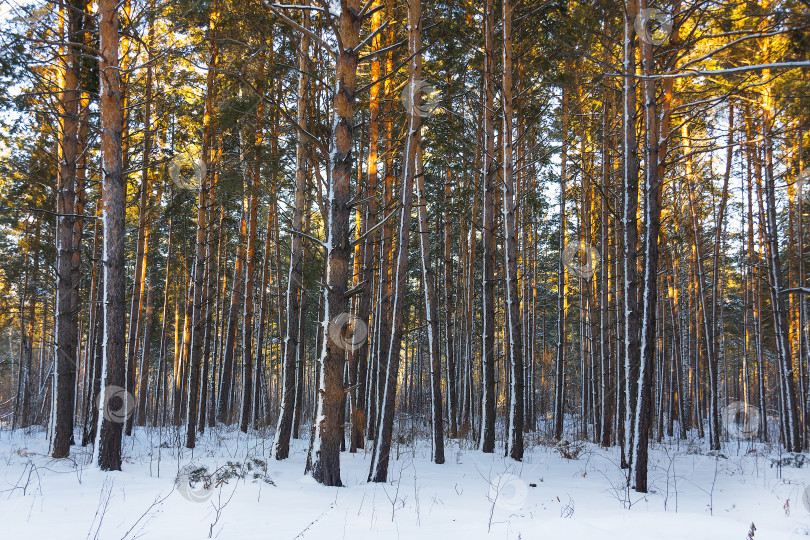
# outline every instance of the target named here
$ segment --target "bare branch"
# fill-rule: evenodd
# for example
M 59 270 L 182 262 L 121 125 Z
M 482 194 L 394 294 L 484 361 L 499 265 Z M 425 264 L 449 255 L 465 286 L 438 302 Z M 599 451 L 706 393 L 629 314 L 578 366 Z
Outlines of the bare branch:
M 267 6 L 272 11 L 281 19 L 289 25 L 298 30 L 306 34 L 317 42 L 326 49 L 333 58 L 337 58 L 337 52 L 317 34 L 299 24 L 288 17 L 277 9 L 277 5 L 268 3 Z

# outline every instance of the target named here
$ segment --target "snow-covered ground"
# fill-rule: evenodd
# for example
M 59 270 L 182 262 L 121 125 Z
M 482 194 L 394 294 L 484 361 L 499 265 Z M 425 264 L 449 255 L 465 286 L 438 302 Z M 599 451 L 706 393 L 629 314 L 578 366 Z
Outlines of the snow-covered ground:
M 324 488 L 305 475 L 306 440 L 294 440 L 291 458 L 280 463 L 269 459 L 272 436 L 225 431 L 206 432 L 193 453 L 181 447 L 178 432 L 137 429 L 134 437 L 126 439 L 123 472 L 103 473 L 91 465 L 91 448 L 74 447 L 69 460 L 49 459 L 45 432 L 0 431 L 0 539 L 58 538 L 62 539 L 181 538 L 351 539 L 374 538 L 399 539 L 431 538 L 472 540 L 480 538 L 567 539 L 746 539 L 753 522 L 756 527 L 754 539 L 796 538 L 810 535 L 810 509 L 804 493 L 810 482 L 810 461 L 802 467 L 773 465 L 782 457 L 776 448 L 746 443 L 727 446 L 719 457 L 710 455 L 696 443 L 677 442 L 654 446 L 651 453 L 650 493 L 643 495 L 627 490 L 617 451 L 584 444 L 576 459 L 566 459 L 556 447 L 528 438 L 526 458 L 521 464 L 499 455 L 486 455 L 449 440 L 444 465 L 430 463 L 428 445 L 394 445 L 388 484 L 366 483 L 371 453 L 341 454 L 342 488 Z

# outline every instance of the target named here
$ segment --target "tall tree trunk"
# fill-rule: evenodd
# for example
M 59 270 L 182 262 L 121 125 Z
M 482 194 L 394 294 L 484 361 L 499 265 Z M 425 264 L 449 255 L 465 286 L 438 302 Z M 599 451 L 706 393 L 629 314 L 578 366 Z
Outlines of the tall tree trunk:
M 800 427 L 793 366 L 786 308 L 783 293 L 783 279 L 780 258 L 780 251 L 778 235 L 773 156 L 773 121 L 770 114 L 773 109 L 773 98 L 770 92 L 770 86 L 766 86 L 764 95 L 762 131 L 765 163 L 764 174 L 765 227 L 767 264 L 770 287 L 779 372 L 783 385 L 784 401 L 784 417 L 786 428 L 784 435 L 785 447 L 792 452 L 800 452 L 803 446 L 800 435 Z M 764 80 L 770 79 L 766 69 L 763 73 Z
M 636 135 L 636 99 L 635 76 L 636 72 L 635 31 L 634 26 L 637 14 L 634 5 L 628 2 L 625 6 L 624 21 L 623 67 L 623 146 L 624 152 L 623 175 L 623 236 L 624 252 L 621 258 L 624 262 L 623 272 L 624 332 L 623 356 L 624 360 L 624 422 L 622 427 L 623 437 L 623 466 L 629 466 L 633 456 L 633 440 L 635 416 L 635 406 L 640 360 L 640 317 L 638 309 L 638 293 L 640 286 L 637 276 L 638 206 L 639 188 L 638 184 L 639 168 Z
M 441 360 L 435 279 L 430 252 L 430 235 L 427 206 L 427 197 L 425 192 L 424 175 L 422 164 L 421 148 L 418 148 L 416 168 L 417 190 L 417 200 L 419 223 L 420 256 L 425 304 L 426 323 L 428 335 L 428 349 L 430 354 L 431 416 L 433 451 L 433 460 L 437 465 L 445 462 L 444 449 L 444 438 L 441 381 Z
M 292 437 L 297 439 L 300 438 L 299 432 L 300 424 L 306 397 L 305 392 L 306 334 L 305 314 L 306 312 L 306 284 L 302 282 L 301 293 L 299 305 L 299 321 L 298 326 L 299 332 L 297 337 L 298 347 L 296 359 L 297 382 L 294 405 Z M 310 234 L 310 202 L 308 201 L 306 205 L 305 215 L 306 215 L 304 229 L 306 234 Z M 306 250 L 303 256 L 306 257 Z M 311 171 L 311 163 L 309 166 Z
M 100 0 L 99 6 L 100 20 L 99 25 L 100 47 L 99 63 L 100 85 L 102 193 L 104 292 L 104 329 L 102 371 L 104 382 L 100 395 L 99 424 L 93 459 L 102 470 L 120 470 L 123 423 L 119 413 L 121 409 L 113 405 L 113 398 L 117 393 L 120 400 L 125 380 L 125 276 L 124 253 L 125 221 L 125 192 L 123 171 L 121 91 L 118 49 L 118 8 L 115 0 Z
M 262 376 L 266 368 L 265 355 L 265 336 L 268 332 L 268 314 L 272 309 L 273 305 L 272 298 L 272 292 L 267 293 L 267 286 L 273 284 L 273 245 L 275 236 L 273 226 L 278 209 L 278 198 L 274 198 L 267 210 L 267 223 L 265 228 L 264 249 L 264 255 L 262 259 L 262 273 L 260 291 L 261 304 L 259 308 L 259 333 L 256 343 L 256 373 Z M 274 114 L 272 131 L 276 132 L 279 116 Z M 258 410 L 253 415 L 258 422 Z M 261 391 L 257 388 L 256 393 Z
M 153 425 L 163 425 L 165 422 L 165 415 L 160 415 L 161 407 L 166 407 L 166 384 L 165 379 L 167 346 L 169 322 L 169 309 L 172 250 L 173 230 L 173 219 L 169 216 L 167 246 L 166 269 L 164 283 L 164 301 L 161 318 L 161 330 L 158 354 L 158 368 L 156 376 L 156 383 L 155 398 L 153 416 Z M 174 196 L 173 189 L 169 200 L 173 202 Z
M 721 250 L 723 227 L 728 197 L 728 190 L 732 167 L 734 140 L 734 109 L 733 102 L 729 104 L 728 138 L 726 157 L 726 167 L 723 182 L 720 205 L 718 210 L 714 241 L 711 306 L 711 324 L 714 356 L 710 359 L 710 371 L 714 372 L 710 379 L 712 385 L 710 397 L 710 441 L 712 449 L 719 450 L 720 446 L 721 426 L 720 422 L 719 409 L 718 364 L 721 350 L 720 336 L 722 332 L 722 324 L 718 325 L 718 318 L 717 314 L 718 302 L 723 303 L 720 282 Z M 728 395 L 727 388 L 724 394 Z
M 188 375 L 186 421 L 186 448 L 195 448 L 197 424 L 199 413 L 199 399 L 200 377 L 204 331 L 205 312 L 205 272 L 206 258 L 208 203 L 210 186 L 207 173 L 202 179 L 198 197 L 196 237 L 192 279 L 192 295 L 191 339 L 188 359 Z
M 360 216 L 363 228 L 357 229 L 365 236 L 358 247 L 358 254 L 362 260 L 360 280 L 362 287 L 358 303 L 357 315 L 361 323 L 369 327 L 373 292 L 375 250 L 377 234 L 366 235 L 376 226 L 379 209 L 377 194 L 381 103 L 382 82 L 378 82 L 381 77 L 381 61 L 379 55 L 371 59 L 370 75 L 373 82 L 369 97 L 369 135 L 367 163 L 367 183 L 364 196 L 368 201 Z M 367 379 L 370 348 L 369 341 L 365 340 L 353 354 L 357 355 L 355 379 L 355 405 L 352 410 L 351 450 L 354 451 L 365 446 L 364 428 L 366 423 L 366 402 L 368 390 Z M 370 31 L 374 32 L 382 26 L 382 11 L 378 9 L 372 16 Z M 372 40 L 372 51 L 382 48 L 382 36 L 378 33 Z M 380 0 L 373 0 L 370 10 L 380 7 Z
M 484 93 L 482 161 L 483 165 L 484 198 L 482 228 L 483 245 L 483 278 L 482 319 L 483 323 L 482 378 L 483 391 L 480 448 L 483 452 L 490 453 L 494 452 L 495 444 L 496 396 L 495 391 L 495 352 L 494 261 L 495 194 L 494 179 L 497 174 L 497 165 L 494 160 L 495 151 L 494 130 L 494 72 L 495 68 L 494 55 L 494 0 L 487 0 L 485 5 L 484 22 L 484 68 L 483 75 Z
M 370 482 L 387 482 L 387 476 L 396 404 L 396 395 L 401 343 L 403 334 L 403 323 L 407 285 L 407 265 L 413 193 L 413 184 L 420 142 L 421 118 L 418 110 L 422 63 L 421 50 L 421 0 L 408 0 L 408 41 L 411 58 L 409 65 L 409 82 L 405 91 L 408 92 L 407 130 L 404 160 L 399 228 L 396 245 L 396 256 L 393 268 L 394 273 L 392 305 L 393 321 L 387 355 L 378 433 L 375 442 L 369 476 Z
M 376 336 L 376 344 L 372 361 L 372 384 L 369 394 L 369 406 L 367 426 L 367 435 L 369 439 L 376 439 L 378 431 L 384 393 L 388 352 L 390 345 L 391 329 L 393 322 L 393 312 L 391 308 L 391 302 L 393 275 L 394 241 L 394 228 L 393 221 L 389 219 L 382 226 L 382 241 L 380 246 L 377 314 L 379 313 Z M 383 123 L 385 148 L 383 154 L 385 156 L 382 210 L 387 211 L 393 207 L 395 199 L 395 180 L 393 167 L 395 147 L 393 128 L 392 100 L 383 100 Z M 387 77 L 384 83 L 383 96 L 393 95 L 394 90 L 393 77 Z M 392 73 L 394 69 L 394 53 L 389 51 L 386 55 L 386 73 Z M 396 37 L 394 29 L 389 25 L 386 42 L 386 46 L 394 46 Z M 386 0 L 386 13 L 389 18 L 393 16 L 395 6 L 393 0 Z
M 213 287 L 216 300 L 215 312 L 215 319 L 206 323 L 211 329 L 213 336 L 211 368 L 211 375 L 208 384 L 210 394 L 207 404 L 206 420 L 209 428 L 214 428 L 216 424 L 217 403 L 219 384 L 222 373 L 221 369 L 223 333 L 222 326 L 226 297 L 227 285 L 227 256 L 223 256 L 223 248 L 228 242 L 228 234 L 223 230 L 224 216 L 224 207 L 220 206 L 220 210 L 218 243 L 217 252 L 217 280 Z M 209 355 L 207 349 L 205 355 Z
M 177 286 L 183 297 L 178 296 L 178 312 L 181 297 L 184 303 L 182 308 L 183 318 L 182 327 L 179 323 L 179 312 L 177 313 L 175 338 L 174 371 L 173 404 L 173 425 L 179 426 L 181 422 L 181 417 L 186 400 L 184 393 L 187 389 L 188 371 L 188 362 L 190 350 L 191 332 L 191 322 L 193 315 L 193 279 L 189 281 L 188 262 L 183 268 L 183 275 L 181 279 L 181 284 Z
M 82 447 L 95 440 L 98 409 L 98 405 L 96 401 L 100 388 L 100 370 L 101 366 L 99 360 L 101 356 L 98 344 L 102 326 L 102 307 L 98 299 L 98 293 L 102 282 L 99 278 L 99 255 L 100 247 L 99 220 L 95 219 L 94 224 L 91 279 L 90 284 L 90 297 L 89 308 L 90 314 L 88 326 L 88 345 L 86 349 L 86 360 L 85 364 L 90 373 L 91 380 L 88 391 L 85 397 L 85 404 L 84 423 L 82 437 Z
M 717 307 L 718 297 L 722 303 L 722 295 L 719 290 L 721 286 L 719 277 L 721 261 L 720 256 L 724 218 L 728 195 L 728 187 L 731 171 L 733 144 L 733 103 L 729 107 L 729 137 L 726 158 L 726 166 L 720 204 L 717 215 L 714 242 L 712 280 L 712 291 L 710 301 L 710 311 L 703 314 L 707 324 L 706 338 L 711 340 L 711 355 L 707 357 L 710 376 L 709 415 L 710 447 L 715 450 L 720 450 L 721 428 L 719 410 L 719 367 L 721 342 L 719 333 L 722 333 L 722 326 L 718 326 Z
M 126 387 L 128 392 L 134 396 L 136 392 L 136 371 L 138 346 L 138 339 L 140 332 L 148 251 L 147 216 L 152 197 L 149 169 L 149 155 L 151 151 L 151 128 L 150 130 L 152 68 L 150 63 L 147 69 L 147 91 L 145 109 L 143 163 L 138 210 L 137 233 L 133 287 L 130 308 L 127 359 Z M 131 435 L 133 425 L 134 415 L 128 415 L 125 431 L 126 435 Z
M 612 417 L 613 411 L 609 397 L 613 391 L 611 360 L 616 357 L 614 353 L 611 330 L 611 307 L 616 296 L 612 287 L 611 236 L 611 219 L 608 211 L 609 199 L 604 195 L 601 200 L 601 220 L 600 239 L 605 261 L 602 266 L 599 314 L 600 333 L 600 403 L 601 432 L 597 434 L 597 439 L 603 447 L 609 447 L 611 443 Z M 605 89 L 603 95 L 601 156 L 602 160 L 602 189 L 610 190 L 612 184 L 610 151 L 609 147 L 613 141 L 608 134 L 608 119 L 613 112 L 613 89 Z M 609 53 L 606 49 L 605 59 Z
M 451 232 L 452 226 L 447 214 L 452 203 L 451 183 L 452 179 L 451 170 L 448 165 L 444 189 L 443 246 L 443 278 L 445 315 L 444 313 L 445 353 L 446 363 L 449 424 L 449 437 L 454 438 L 458 435 L 458 397 L 457 388 L 455 335 L 453 322 L 454 318 L 451 310 L 454 306 L 453 301 L 453 281 Z M 458 310 L 456 308 L 456 326 Z
M 150 61 L 147 67 L 144 112 L 144 134 L 141 189 L 139 205 L 138 234 L 135 275 L 135 283 L 133 287 L 133 297 L 131 302 L 128 350 L 128 374 L 135 374 L 134 366 L 137 354 L 137 340 L 141 323 L 142 296 L 147 265 L 149 235 L 153 216 L 149 215 L 151 211 L 151 186 L 149 169 L 151 156 L 152 140 L 151 119 L 153 80 L 152 54 L 151 49 L 146 52 Z M 141 362 L 138 371 L 139 380 L 138 391 L 138 409 L 137 414 L 139 427 L 145 425 L 146 393 L 148 377 L 148 363 L 149 343 L 146 331 L 151 332 L 151 319 L 155 306 L 149 302 L 154 300 L 154 280 L 150 275 L 148 296 L 146 320 L 144 324 L 144 335 Z M 154 41 L 154 27 L 153 16 L 149 16 L 147 46 L 152 48 Z M 126 430 L 131 435 L 133 414 L 128 420 Z M 133 390 L 127 390 L 134 394 Z
M 557 306 L 557 347 L 555 365 L 554 433 L 555 439 L 559 440 L 563 437 L 566 395 L 565 388 L 565 373 L 567 337 L 568 285 L 568 274 L 564 259 L 564 254 L 567 248 L 566 203 L 567 163 L 568 152 L 569 90 L 567 86 L 562 86 L 562 143 L 560 173 L 559 243 Z
M 259 61 L 259 67 L 257 75 L 257 88 L 259 99 L 254 138 L 254 161 L 252 169 L 252 183 L 250 187 L 249 206 L 249 226 L 246 268 L 244 309 L 243 316 L 243 355 L 242 396 L 240 426 L 241 431 L 246 433 L 251 420 L 252 412 L 255 373 L 254 372 L 253 342 L 254 320 L 254 290 L 256 255 L 256 246 L 258 206 L 258 198 L 260 186 L 262 157 L 261 146 L 263 142 L 264 102 L 263 87 L 265 56 L 262 52 Z
M 763 354 L 762 323 L 761 264 L 762 239 L 763 226 L 758 227 L 759 236 L 755 245 L 753 219 L 754 213 L 751 175 L 752 169 L 757 188 L 760 216 L 760 221 L 762 216 L 761 181 L 762 169 L 760 160 L 757 153 L 756 130 L 749 105 L 746 105 L 744 115 L 746 123 L 746 156 L 748 163 L 748 191 L 747 195 L 748 213 L 747 239 L 749 256 L 748 261 L 751 273 L 750 279 L 752 323 L 755 339 L 755 352 L 757 375 L 757 385 L 759 397 L 759 409 L 764 412 L 760 416 L 759 435 L 763 441 L 768 442 L 768 427 L 766 409 L 765 380 Z
M 15 399 L 14 416 L 12 422 L 12 429 L 19 427 L 23 429 L 28 428 L 31 424 L 31 384 L 34 331 L 36 308 L 36 299 L 35 290 L 31 282 L 36 280 L 37 272 L 30 268 L 30 248 L 26 247 L 24 260 L 25 272 L 24 283 L 19 304 L 19 318 L 21 342 L 17 382 L 17 394 Z M 25 305 L 26 296 L 30 296 L 27 309 Z M 27 321 L 25 315 L 26 311 L 30 312 Z M 38 255 L 36 255 L 37 262 L 34 266 L 38 266 Z
M 304 132 L 299 131 L 296 154 L 296 178 L 292 223 L 290 260 L 286 298 L 286 334 L 284 340 L 284 358 L 282 400 L 273 447 L 271 453 L 279 460 L 288 458 L 289 453 L 289 444 L 292 428 L 296 391 L 296 379 L 301 318 L 300 313 L 301 306 L 304 254 L 303 233 L 306 204 L 306 153 Z M 308 80 L 309 35 L 302 33 L 298 54 L 299 68 L 297 114 L 297 123 L 302 129 L 306 126 L 307 112 L 306 92 Z M 309 27 L 309 16 L 305 11 L 304 18 L 304 26 Z
M 149 375 L 149 364 L 151 356 L 151 339 L 154 314 L 155 276 L 150 276 L 147 292 L 146 310 L 144 316 L 144 328 L 141 357 L 141 361 L 139 369 L 138 403 L 137 416 L 137 423 L 140 427 L 146 425 L 146 420 L 147 394 Z
M 213 204 L 215 186 L 213 180 L 211 161 L 215 112 L 214 107 L 215 78 L 218 59 L 217 29 L 216 25 L 219 18 L 219 3 L 214 1 L 209 16 L 208 31 L 209 47 L 205 105 L 203 124 L 203 140 L 200 159 L 200 186 L 198 197 L 196 240 L 193 269 L 192 286 L 191 344 L 188 353 L 188 400 L 186 412 L 186 448 L 195 448 L 200 405 L 200 370 L 201 372 L 207 305 L 207 286 L 205 281 L 207 256 L 210 246 L 208 217 L 210 208 Z
M 671 251 L 668 258 L 669 268 L 668 266 L 667 276 L 669 288 L 669 307 L 672 324 L 672 333 L 675 369 L 677 380 L 677 401 L 678 399 L 677 413 L 679 424 L 679 434 L 680 438 L 685 440 L 687 436 L 688 423 L 686 411 L 684 404 L 686 389 L 683 384 L 683 350 L 680 320 L 679 301 L 679 288 L 677 282 L 677 275 L 675 271 L 675 267 L 672 261 L 672 255 Z
M 509 414 L 509 431 L 507 441 L 509 455 L 514 459 L 520 461 L 523 456 L 524 396 L 523 342 L 517 270 L 516 207 L 513 153 L 512 45 L 512 5 L 510 0 L 503 0 L 503 77 L 502 88 L 504 117 L 503 128 L 503 174 L 502 197 L 505 245 L 506 318 L 509 342 L 508 354 L 510 367 L 511 399 Z
M 228 424 L 230 423 L 233 382 L 234 359 L 239 309 L 242 299 L 245 255 L 244 250 L 244 240 L 246 236 L 246 214 L 243 204 L 240 221 L 240 234 L 236 249 L 236 260 L 233 273 L 233 282 L 229 305 L 228 316 L 220 381 L 218 394 L 217 421 Z
M 202 354 L 202 370 L 201 389 L 198 424 L 198 432 L 203 435 L 206 425 L 213 415 L 215 393 L 214 386 L 215 360 L 212 356 L 212 350 L 215 340 L 214 313 L 219 307 L 219 281 L 221 266 L 224 208 L 220 207 L 219 225 L 217 229 L 217 243 L 216 254 L 214 254 L 214 235 L 215 199 L 213 191 L 209 198 L 211 202 L 208 206 L 208 231 L 206 245 L 206 262 L 204 300 L 205 309 L 204 334 L 204 342 Z M 216 185 L 218 181 L 217 168 L 211 172 L 211 184 Z M 212 164 L 218 161 L 217 145 L 212 150 Z
M 652 388 L 657 345 L 656 329 L 658 272 L 658 255 L 662 183 L 659 177 L 659 145 L 661 141 L 658 126 L 655 80 L 648 77 L 654 73 L 652 42 L 642 39 L 641 44 L 641 73 L 648 78 L 643 79 L 645 135 L 644 222 L 646 226 L 644 246 L 644 279 L 641 339 L 642 351 L 636 400 L 634 442 L 632 469 L 636 492 L 647 493 L 647 467 L 649 430 L 652 419 Z M 646 0 L 639 0 L 639 10 L 647 10 Z
M 339 453 L 343 434 L 343 370 L 346 352 L 345 347 L 335 341 L 335 334 L 343 331 L 347 308 L 347 290 L 351 244 L 349 237 L 350 193 L 352 159 L 353 121 L 358 54 L 355 48 L 358 44 L 361 24 L 359 0 L 341 0 L 341 12 L 339 24 L 340 49 L 337 56 L 336 75 L 337 85 L 333 103 L 332 146 L 328 195 L 325 202 L 328 206 L 325 251 L 326 277 L 323 292 L 325 310 L 322 325 L 324 336 L 321 353 L 320 382 L 318 393 L 314 444 L 310 454 L 313 478 L 324 485 L 341 486 Z
M 60 157 L 58 171 L 56 249 L 55 355 L 50 429 L 50 455 L 55 458 L 67 457 L 73 440 L 73 412 L 75 404 L 74 388 L 76 379 L 78 326 L 78 281 L 74 275 L 75 234 L 77 197 L 77 162 L 79 158 L 79 130 L 81 101 L 82 49 L 85 39 L 83 24 L 86 5 L 84 0 L 72 0 L 67 4 L 66 53 L 62 60 L 64 65 L 62 78 L 63 86 L 60 103 L 61 129 L 58 153 Z
M 708 306 L 703 260 L 704 256 L 700 234 L 703 229 L 699 220 L 698 213 L 699 209 L 696 203 L 697 194 L 701 187 L 693 185 L 694 179 L 691 152 L 691 142 L 688 130 L 688 126 L 685 122 L 681 127 L 682 137 L 682 142 L 686 156 L 685 161 L 686 179 L 688 183 L 689 204 L 694 240 L 698 303 L 701 311 L 706 343 L 706 353 L 709 375 L 709 417 L 710 449 L 719 451 L 720 443 L 720 430 L 717 400 L 718 392 L 718 375 L 714 333 L 715 329 L 711 313 Z

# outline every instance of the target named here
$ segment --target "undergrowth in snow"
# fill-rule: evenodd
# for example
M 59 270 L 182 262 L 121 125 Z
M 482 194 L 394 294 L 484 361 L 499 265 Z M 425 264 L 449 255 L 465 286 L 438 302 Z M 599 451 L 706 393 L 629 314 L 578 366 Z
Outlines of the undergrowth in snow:
M 298 539 L 426 538 L 617 539 L 746 539 L 755 525 L 753 539 L 778 539 L 810 536 L 810 511 L 805 490 L 810 483 L 810 461 L 803 455 L 782 454 L 775 445 L 727 442 L 722 452 L 709 452 L 697 441 L 672 441 L 651 445 L 649 494 L 641 494 L 627 488 L 626 470 L 621 469 L 618 448 L 606 449 L 583 441 L 543 442 L 527 435 L 526 457 L 521 464 L 499 454 L 482 454 L 465 441 L 448 440 L 445 465 L 431 464 L 429 443 L 394 442 L 388 484 L 367 483 L 371 450 L 341 454 L 342 488 L 323 487 L 304 474 L 307 439 L 293 440 L 290 458 L 279 463 L 269 458 L 273 434 L 222 429 L 208 430 L 194 451 L 183 448 L 179 430 L 136 427 L 133 437 L 125 438 L 123 472 L 105 473 L 93 466 L 91 447 L 73 446 L 70 459 L 54 460 L 48 456 L 45 430 L 0 431 L 0 538 L 121 539 L 149 538 Z

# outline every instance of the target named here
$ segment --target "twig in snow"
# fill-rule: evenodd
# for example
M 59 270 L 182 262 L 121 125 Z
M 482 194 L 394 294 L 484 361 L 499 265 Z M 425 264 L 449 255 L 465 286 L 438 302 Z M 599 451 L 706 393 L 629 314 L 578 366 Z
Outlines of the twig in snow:
M 129 535 L 141 521 L 145 517 L 151 513 L 151 511 L 155 506 L 160 505 L 169 497 L 174 490 L 174 488 L 172 488 L 167 495 L 162 498 L 158 495 L 152 503 L 138 518 L 133 524 L 130 528 L 120 540 L 125 540 Z M 147 524 L 144 522 L 144 526 Z
M 95 528 L 95 532 L 93 535 L 93 540 L 97 540 L 98 538 L 100 529 L 108 507 L 111 496 L 111 491 L 114 483 L 105 478 L 100 493 L 100 502 L 92 521 L 91 526 L 86 538 L 90 538 L 91 533 L 93 533 L 93 528 L 98 518 L 98 523 Z
M 296 540 L 301 537 L 315 524 L 328 514 L 335 507 L 335 503 L 332 503 L 328 509 L 327 509 L 311 522 L 297 535 L 292 540 Z

